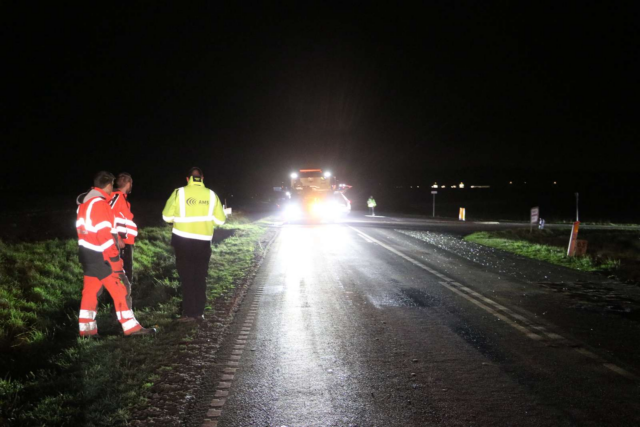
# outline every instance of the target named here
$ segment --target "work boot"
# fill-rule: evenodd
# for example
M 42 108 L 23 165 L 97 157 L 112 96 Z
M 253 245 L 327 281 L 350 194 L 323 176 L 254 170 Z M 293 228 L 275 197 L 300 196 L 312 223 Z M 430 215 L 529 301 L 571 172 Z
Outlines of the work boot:
M 138 336 L 153 335 L 156 333 L 156 329 L 154 328 L 143 328 L 139 330 L 132 333 L 126 336 Z

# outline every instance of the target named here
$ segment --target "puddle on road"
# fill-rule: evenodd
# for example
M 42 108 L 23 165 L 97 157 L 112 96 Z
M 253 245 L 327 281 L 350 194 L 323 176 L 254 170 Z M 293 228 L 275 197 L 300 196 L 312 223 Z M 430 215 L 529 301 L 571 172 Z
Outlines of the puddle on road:
M 416 288 L 400 288 L 397 293 L 378 295 L 368 295 L 368 298 L 373 305 L 377 308 L 388 307 L 399 307 L 428 308 L 438 306 L 441 304 L 440 300 L 434 296 L 429 294 L 423 290 Z
M 403 296 L 407 306 L 414 307 L 419 307 L 423 308 L 439 306 L 441 303 L 439 299 L 434 296 L 429 294 L 423 290 L 415 288 L 407 288 L 405 289 L 401 289 L 400 291 Z

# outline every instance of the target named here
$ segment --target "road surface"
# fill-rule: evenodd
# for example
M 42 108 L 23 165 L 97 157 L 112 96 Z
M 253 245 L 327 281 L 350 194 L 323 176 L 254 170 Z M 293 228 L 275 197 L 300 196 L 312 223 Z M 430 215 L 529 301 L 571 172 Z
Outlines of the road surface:
M 360 224 L 284 225 L 260 269 L 220 355 L 219 381 L 207 404 L 203 426 L 541 426 L 640 426 L 640 338 L 638 319 L 628 314 L 577 304 L 575 299 L 552 286 L 557 275 L 567 285 L 586 283 L 583 275 L 575 275 L 575 282 L 568 282 L 574 273 L 560 267 L 540 267 L 540 263 L 506 255 L 510 269 L 456 255 L 398 229 L 365 221 Z

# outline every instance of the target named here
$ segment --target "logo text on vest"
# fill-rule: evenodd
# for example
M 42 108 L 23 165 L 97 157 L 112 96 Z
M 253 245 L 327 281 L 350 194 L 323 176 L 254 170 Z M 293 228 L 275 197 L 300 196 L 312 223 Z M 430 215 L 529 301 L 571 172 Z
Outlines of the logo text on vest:
M 210 201 L 206 200 L 198 200 L 192 197 L 186 200 L 186 204 L 190 206 L 201 205 L 208 205 Z

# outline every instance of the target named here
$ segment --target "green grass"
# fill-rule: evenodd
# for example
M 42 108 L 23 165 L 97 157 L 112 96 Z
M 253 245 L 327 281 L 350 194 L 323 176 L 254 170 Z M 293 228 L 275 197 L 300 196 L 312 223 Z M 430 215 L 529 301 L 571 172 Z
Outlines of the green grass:
M 569 236 L 566 232 L 556 231 L 536 231 L 532 233 L 523 229 L 511 230 L 484 232 L 477 232 L 463 238 L 467 241 L 502 250 L 535 259 L 578 270 L 594 272 L 595 271 L 612 273 L 621 268 L 621 261 L 615 257 L 615 253 L 610 253 L 605 258 L 599 254 L 576 257 L 566 257 Z M 579 237 L 584 237 L 584 232 Z
M 144 326 L 155 326 L 160 331 L 156 338 L 125 339 L 114 315 L 111 300 L 106 291 L 102 296 L 97 320 L 103 339 L 99 341 L 78 339 L 77 316 L 82 287 L 82 271 L 77 259 L 77 244 L 75 240 L 66 241 L 54 240 L 36 243 L 8 244 L 0 242 L 0 425 L 31 426 L 108 426 L 125 424 L 131 408 L 144 403 L 146 394 L 160 372 L 171 368 L 163 365 L 168 355 L 179 352 L 179 343 L 193 334 L 193 327 L 172 322 L 179 313 L 179 283 L 173 254 L 170 247 L 170 227 L 143 229 L 136 244 L 133 293 L 134 308 L 138 319 Z M 264 227 L 248 224 L 231 223 L 222 227 L 233 235 L 214 246 L 209 270 L 208 295 L 210 301 L 230 291 L 243 280 L 253 264 L 258 241 L 265 231 Z

